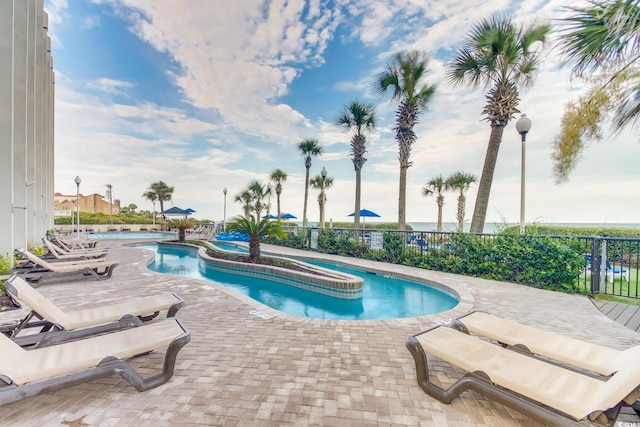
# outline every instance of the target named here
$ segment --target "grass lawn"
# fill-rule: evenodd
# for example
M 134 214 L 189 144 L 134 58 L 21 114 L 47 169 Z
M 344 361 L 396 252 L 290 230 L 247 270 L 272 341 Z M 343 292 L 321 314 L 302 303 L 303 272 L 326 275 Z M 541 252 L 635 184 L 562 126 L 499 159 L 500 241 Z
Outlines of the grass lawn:
M 630 277 L 630 282 L 616 275 L 614 283 L 607 283 L 606 292 L 594 295 L 594 297 L 599 299 L 618 302 L 640 306 L 640 287 L 639 278 L 640 280 L 638 269 L 626 267 L 623 268 L 629 269 Z M 589 293 L 589 281 L 583 276 L 581 276 L 578 286 L 578 292 Z

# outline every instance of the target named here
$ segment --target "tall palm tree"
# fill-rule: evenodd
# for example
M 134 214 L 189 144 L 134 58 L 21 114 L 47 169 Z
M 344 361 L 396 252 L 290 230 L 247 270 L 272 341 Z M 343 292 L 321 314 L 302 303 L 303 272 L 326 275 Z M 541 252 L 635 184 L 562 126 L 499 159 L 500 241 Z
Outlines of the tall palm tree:
M 242 208 L 244 212 L 244 217 L 247 218 L 251 215 L 251 211 L 254 209 L 253 202 L 254 201 L 252 193 L 248 189 L 244 189 L 234 197 L 234 200 L 242 204 Z
M 436 196 L 436 201 L 438 208 L 437 232 L 442 232 L 442 211 L 444 203 L 444 192 L 450 189 L 442 175 L 437 175 L 437 176 L 428 181 L 422 191 L 423 196 L 428 197 L 434 195 Z
M 637 63 L 640 58 L 640 2 L 636 0 L 589 0 L 584 7 L 566 7 L 573 13 L 562 20 L 560 43 L 566 59 L 573 65 L 573 74 L 587 83 L 587 91 L 575 101 L 566 105 L 561 124 L 561 129 L 554 139 L 554 173 L 557 182 L 567 181 L 569 173 L 575 166 L 587 146 L 602 139 L 601 124 L 610 121 L 615 131 L 620 131 L 629 125 L 637 129 L 640 113 L 640 74 Z
M 458 191 L 457 212 L 456 216 L 458 223 L 458 232 L 464 232 L 464 221 L 466 206 L 466 193 L 471 185 L 477 181 L 477 177 L 475 175 L 462 172 L 461 170 L 453 174 L 446 179 L 446 183 L 449 189 Z
M 425 51 L 410 50 L 412 51 L 398 53 L 388 65 L 386 70 L 376 77 L 375 88 L 380 96 L 386 95 L 388 90 L 392 90 L 391 100 L 400 102 L 396 114 L 396 140 L 398 144 L 400 169 L 398 216 L 398 227 L 401 231 L 406 229 L 406 179 L 407 169 L 413 165 L 409 160 L 412 147 L 417 138 L 413 129 L 418 120 L 419 113 L 426 110 L 435 93 L 436 85 L 422 85 L 423 79 L 428 71 L 429 57 Z
M 148 190 L 142 194 L 142 197 L 152 202 L 153 210 L 153 224 L 155 224 L 155 219 L 156 213 L 155 208 L 155 204 L 158 199 L 157 195 L 154 191 Z
M 332 187 L 334 182 L 333 178 L 328 176 L 323 180 L 322 175 L 317 175 L 310 180 L 310 185 L 312 188 L 320 190 L 320 194 L 318 195 L 319 211 L 319 227 L 324 229 L 325 217 L 326 191 Z
M 376 125 L 376 115 L 375 108 L 372 104 L 364 103 L 355 100 L 345 106 L 334 124 L 340 127 L 346 132 L 353 130 L 354 134 L 351 140 L 351 153 L 353 157 L 353 162 L 356 175 L 355 204 L 355 209 L 354 228 L 358 229 L 360 225 L 361 184 L 361 171 L 367 159 L 363 156 L 366 152 L 366 138 L 363 132 L 374 130 Z
M 306 170 L 303 215 L 303 228 L 306 228 L 308 224 L 307 211 L 308 190 L 309 184 L 309 173 L 312 163 L 311 158 L 319 156 L 323 153 L 323 147 L 317 139 L 305 139 L 299 143 L 298 148 L 302 155 L 305 156 L 305 166 Z
M 252 216 L 250 215 L 246 217 L 236 217 L 234 221 L 228 225 L 229 229 L 233 231 L 240 231 L 246 233 L 249 237 L 249 260 L 252 262 L 256 262 L 260 257 L 260 236 L 266 235 L 281 238 L 287 234 L 283 231 L 281 223 L 277 221 L 271 221 L 267 218 L 258 221 Z
M 267 195 L 267 187 L 258 181 L 253 179 L 248 186 L 247 189 L 251 195 L 254 203 L 254 207 L 256 218 L 256 222 L 259 222 L 262 210 L 264 206 L 263 204 L 263 200 Z
M 491 131 L 471 224 L 471 232 L 479 233 L 483 231 L 494 172 L 504 128 L 518 111 L 519 97 L 518 85 L 527 86 L 532 84 L 540 62 L 540 54 L 533 46 L 538 42 L 544 44 L 551 29 L 550 24 L 534 22 L 524 27 L 516 27 L 508 18 L 495 15 L 481 21 L 472 28 L 466 40 L 454 57 L 448 72 L 449 81 L 454 85 L 467 85 L 474 89 L 480 86 L 491 87 L 486 97 L 487 103 L 482 111 L 491 127 Z
M 144 196 L 150 193 L 155 193 L 156 199 L 160 204 L 160 211 L 163 212 L 164 210 L 164 202 L 172 200 L 172 196 L 175 189 L 175 187 L 169 186 L 161 180 L 151 184 L 148 190 L 142 195 L 150 200 L 151 200 L 148 196 Z
M 280 169 L 276 169 L 270 174 L 270 179 L 275 185 L 275 190 L 277 197 L 277 218 L 279 222 L 281 219 L 281 203 L 282 183 L 285 182 L 288 176 L 285 172 Z

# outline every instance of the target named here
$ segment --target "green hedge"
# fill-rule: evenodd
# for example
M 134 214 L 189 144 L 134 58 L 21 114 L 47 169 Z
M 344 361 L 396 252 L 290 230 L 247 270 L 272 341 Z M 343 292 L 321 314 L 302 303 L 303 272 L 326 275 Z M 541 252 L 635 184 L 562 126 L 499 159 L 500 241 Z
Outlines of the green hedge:
M 320 230 L 318 244 L 318 252 L 327 253 L 406 265 L 426 269 L 524 284 L 535 287 L 575 293 L 578 276 L 585 266 L 584 251 L 576 239 L 558 239 L 529 235 L 500 235 L 493 239 L 467 234 L 454 234 L 451 241 L 438 248 L 431 248 L 423 252 L 418 249 L 405 247 L 402 233 L 384 232 L 384 250 L 372 250 L 364 246 L 358 245 L 349 232 L 339 233 L 330 229 Z

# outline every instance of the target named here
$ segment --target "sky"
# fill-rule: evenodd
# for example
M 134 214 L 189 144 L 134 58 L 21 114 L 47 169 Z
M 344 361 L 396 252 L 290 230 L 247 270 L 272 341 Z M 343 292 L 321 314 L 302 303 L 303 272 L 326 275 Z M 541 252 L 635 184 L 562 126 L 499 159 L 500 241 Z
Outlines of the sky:
M 431 178 L 460 171 L 480 176 L 491 129 L 481 114 L 485 102 L 486 88 L 451 87 L 445 77 L 451 59 L 475 23 L 494 14 L 509 16 L 518 24 L 540 19 L 556 23 L 572 0 L 540 0 L 475 2 L 470 0 L 433 1 L 429 0 L 215 0 L 45 0 L 56 80 L 55 127 L 55 192 L 76 194 L 75 176 L 81 176 L 81 194 L 105 194 L 107 183 L 113 186 L 113 196 L 124 206 L 134 203 L 139 209 L 152 210 L 152 203 L 140 197 L 152 183 L 161 180 L 175 188 L 172 205 L 196 210 L 195 218 L 222 221 L 226 196 L 226 218 L 242 214 L 241 205 L 233 200 L 253 179 L 267 184 L 271 172 L 279 168 L 288 174 L 281 197 L 282 210 L 303 219 L 305 159 L 296 147 L 303 139 L 318 138 L 325 154 L 312 160 L 311 177 L 318 175 L 324 166 L 334 183 L 327 193 L 326 220 L 349 221 L 355 202 L 355 174 L 350 155 L 350 134 L 333 125 L 343 107 L 355 99 L 376 105 L 377 129 L 367 135 L 367 161 L 363 169 L 361 207 L 379 213 L 381 222 L 397 222 L 399 167 L 394 128 L 397 103 L 375 95 L 373 82 L 395 53 L 413 48 L 427 51 L 432 56 L 424 83 L 437 85 L 435 99 L 419 118 L 407 179 L 407 223 L 437 221 L 436 197 L 424 197 L 421 190 Z M 534 123 L 526 139 L 526 222 L 531 223 L 587 223 L 608 224 L 639 223 L 640 201 L 637 189 L 637 161 L 640 157 L 637 130 L 606 135 L 604 140 L 588 148 L 567 183 L 556 185 L 552 170 L 552 145 L 566 103 L 581 94 L 583 82 L 573 79 L 556 46 L 544 46 L 544 59 L 533 86 L 521 90 L 520 108 Z M 518 223 L 520 214 L 522 144 L 513 119 L 504 130 L 487 212 L 487 222 Z M 456 222 L 457 193 L 446 193 L 442 221 Z M 319 220 L 318 190 L 309 189 L 308 216 L 310 222 Z M 471 219 L 478 184 L 474 184 L 467 193 L 466 219 Z M 276 212 L 275 194 L 271 199 L 271 214 Z

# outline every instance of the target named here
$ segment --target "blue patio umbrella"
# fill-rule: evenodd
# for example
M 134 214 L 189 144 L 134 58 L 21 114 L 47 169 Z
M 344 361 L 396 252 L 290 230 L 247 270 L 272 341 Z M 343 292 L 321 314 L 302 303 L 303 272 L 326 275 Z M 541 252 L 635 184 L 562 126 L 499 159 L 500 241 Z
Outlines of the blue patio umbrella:
M 269 219 L 277 219 L 277 217 L 271 214 L 267 215 L 262 216 L 262 219 L 268 218 Z
M 162 215 L 173 216 L 185 215 L 183 216 L 186 216 L 192 213 L 190 212 L 177 207 L 172 207 L 170 208 L 165 210 L 159 213 Z
M 195 213 L 196 211 L 191 208 L 188 208 L 183 211 L 190 213 Z
M 360 212 L 360 217 L 366 218 L 367 217 L 379 217 L 381 216 L 372 211 L 365 209 L 361 209 Z M 355 212 L 350 214 L 347 216 L 354 217 L 355 217 Z M 364 218 L 363 221 L 364 223 Z
M 287 213 L 283 215 L 282 214 L 281 219 L 297 219 L 297 217 L 289 213 Z
M 360 216 L 363 217 L 379 217 L 381 216 L 376 213 L 366 209 L 361 209 L 360 212 Z M 347 216 L 353 217 L 355 216 L 355 212 L 350 214 Z

